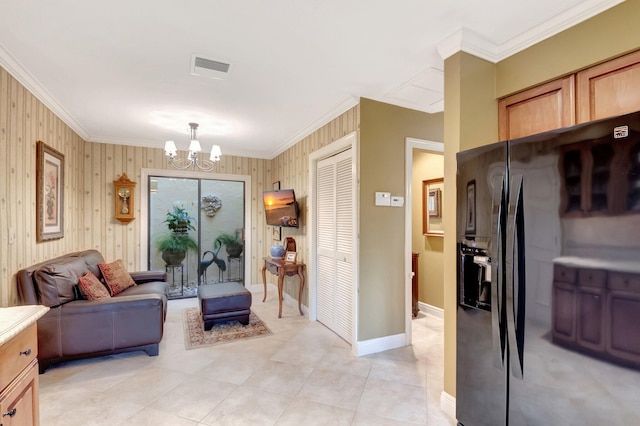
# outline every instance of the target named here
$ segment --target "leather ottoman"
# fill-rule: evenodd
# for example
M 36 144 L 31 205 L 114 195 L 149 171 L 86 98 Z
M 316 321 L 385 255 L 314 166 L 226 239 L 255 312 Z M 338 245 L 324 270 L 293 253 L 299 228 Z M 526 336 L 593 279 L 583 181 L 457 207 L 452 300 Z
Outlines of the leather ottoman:
M 201 285 L 198 289 L 198 299 L 205 330 L 210 330 L 215 321 L 223 321 L 236 320 L 245 325 L 249 323 L 250 308 L 252 301 L 252 295 L 243 285 L 237 282 L 225 282 L 223 283 L 209 284 Z

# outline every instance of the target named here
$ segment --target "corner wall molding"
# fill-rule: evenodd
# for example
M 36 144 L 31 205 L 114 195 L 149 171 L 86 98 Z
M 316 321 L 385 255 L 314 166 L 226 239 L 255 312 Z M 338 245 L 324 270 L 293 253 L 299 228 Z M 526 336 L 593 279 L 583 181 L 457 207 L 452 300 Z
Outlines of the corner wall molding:
M 555 35 L 611 8 L 623 2 L 625 0 L 586 0 L 551 17 L 540 24 L 525 31 L 500 44 L 494 43 L 481 35 L 465 27 L 460 28 L 437 44 L 437 49 L 442 59 L 446 59 L 456 53 L 462 51 L 494 63 L 496 63 L 532 46 L 537 43 Z
M 90 139 L 88 132 L 84 129 L 62 104 L 56 100 L 54 96 L 44 88 L 42 84 L 15 58 L 0 44 L 0 65 L 31 93 L 85 141 Z
M 268 159 L 272 159 L 296 144 L 329 122 L 360 103 L 358 99 L 350 95 L 349 97 L 314 121 L 291 136 L 269 154 Z

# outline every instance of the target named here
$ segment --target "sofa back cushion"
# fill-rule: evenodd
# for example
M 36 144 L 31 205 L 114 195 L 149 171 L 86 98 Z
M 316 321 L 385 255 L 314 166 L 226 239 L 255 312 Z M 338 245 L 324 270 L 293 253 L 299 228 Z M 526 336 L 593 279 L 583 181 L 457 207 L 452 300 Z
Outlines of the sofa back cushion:
M 43 265 L 34 272 L 33 277 L 39 295 L 40 303 L 49 307 L 54 307 L 76 299 L 76 286 L 80 277 L 82 277 L 88 270 L 85 260 L 81 257 L 70 257 L 64 259 L 57 263 L 52 263 Z

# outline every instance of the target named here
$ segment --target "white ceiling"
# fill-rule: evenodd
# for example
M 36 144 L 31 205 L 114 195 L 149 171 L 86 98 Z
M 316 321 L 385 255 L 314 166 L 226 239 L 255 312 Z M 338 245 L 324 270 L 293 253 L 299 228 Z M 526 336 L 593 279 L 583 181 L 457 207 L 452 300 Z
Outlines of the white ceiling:
M 85 140 L 161 148 L 167 139 L 175 140 L 180 150 L 188 147 L 188 121 L 200 123 L 198 135 L 205 151 L 214 143 L 222 146 L 223 153 L 269 159 L 365 97 L 427 112 L 443 110 L 443 59 L 461 49 L 492 61 L 499 60 L 621 2 L 623 0 L 395 0 L 114 0 L 99 2 L 80 0 L 0 0 L 0 64 L 57 114 Z M 191 75 L 190 65 L 192 54 L 231 64 L 226 80 L 219 80 Z

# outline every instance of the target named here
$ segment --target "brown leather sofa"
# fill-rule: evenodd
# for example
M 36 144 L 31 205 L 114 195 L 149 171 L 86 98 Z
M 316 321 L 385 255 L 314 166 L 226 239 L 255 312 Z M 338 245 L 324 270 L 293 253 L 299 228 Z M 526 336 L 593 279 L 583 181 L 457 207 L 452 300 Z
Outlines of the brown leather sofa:
M 137 284 L 110 298 L 91 301 L 84 299 L 77 286 L 78 279 L 88 271 L 102 279 L 98 263 L 104 262 L 103 256 L 94 249 L 68 254 L 30 266 L 17 273 L 18 302 L 23 305 L 47 305 L 51 309 L 37 322 L 38 338 L 38 356 L 41 374 L 53 363 L 82 358 L 131 351 L 143 350 L 151 357 L 159 354 L 159 342 L 162 338 L 167 304 L 167 286 L 165 272 L 134 272 L 129 274 Z

